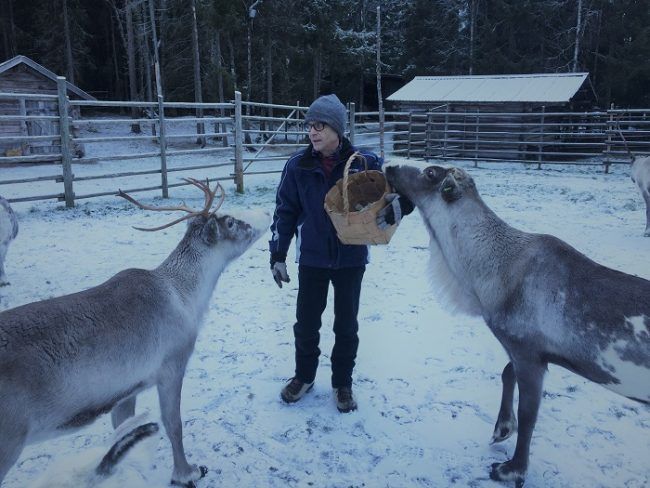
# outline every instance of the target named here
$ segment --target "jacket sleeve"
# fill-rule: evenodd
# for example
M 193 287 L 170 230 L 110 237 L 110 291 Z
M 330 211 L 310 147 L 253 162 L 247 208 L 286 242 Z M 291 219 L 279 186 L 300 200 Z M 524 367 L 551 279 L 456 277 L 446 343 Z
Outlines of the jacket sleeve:
M 279 186 L 276 195 L 276 206 L 271 227 L 272 236 L 269 242 L 269 248 L 271 255 L 271 265 L 275 262 L 284 262 L 292 239 L 296 231 L 297 223 L 302 210 L 295 175 L 295 168 L 288 161 L 283 170 Z
M 382 167 L 384 160 L 376 154 L 370 152 L 365 154 L 365 155 L 369 170 L 375 170 L 382 171 Z

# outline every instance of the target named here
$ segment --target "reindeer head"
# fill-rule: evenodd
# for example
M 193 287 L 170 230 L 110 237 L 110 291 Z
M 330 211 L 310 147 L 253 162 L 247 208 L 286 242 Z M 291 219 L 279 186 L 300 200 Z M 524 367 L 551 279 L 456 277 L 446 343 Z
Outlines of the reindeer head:
M 449 205 L 459 200 L 466 194 L 476 192 L 474 181 L 464 170 L 455 167 L 429 166 L 422 169 L 415 166 L 403 166 L 388 166 L 384 168 L 389 183 L 395 188 L 398 193 L 402 194 L 421 207 L 427 202 L 433 203 L 440 202 Z
M 172 207 L 156 207 L 142 204 L 120 190 L 117 194 L 143 209 L 157 211 L 184 211 L 185 215 L 167 224 L 153 228 L 134 228 L 144 231 L 155 231 L 164 229 L 188 219 L 188 224 L 184 239 L 187 243 L 191 243 L 195 250 L 206 249 L 218 249 L 221 260 L 228 261 L 242 254 L 266 229 L 269 218 L 268 214 L 262 212 L 246 211 L 237 211 L 235 215 L 216 214 L 225 199 L 225 192 L 219 182 L 213 190 L 209 188 L 209 182 L 204 183 L 188 177 L 184 180 L 202 190 L 205 197 L 203 209 L 197 210 L 189 208 L 184 205 Z M 212 208 L 215 197 L 220 190 L 219 199 L 214 209 Z

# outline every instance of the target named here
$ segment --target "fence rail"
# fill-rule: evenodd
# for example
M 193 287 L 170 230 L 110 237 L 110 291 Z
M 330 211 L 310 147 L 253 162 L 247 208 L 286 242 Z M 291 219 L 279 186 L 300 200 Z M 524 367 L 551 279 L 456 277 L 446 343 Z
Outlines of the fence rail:
M 39 195 L 24 191 L 8 199 L 11 203 L 55 199 L 73 207 L 77 200 L 116 194 L 120 185 L 113 180 L 125 181 L 131 192 L 160 190 L 163 197 L 167 197 L 169 189 L 187 184 L 167 181 L 170 174 L 182 175 L 206 169 L 211 179 L 235 181 L 237 191 L 244 192 L 244 176 L 281 172 L 279 163 L 308 143 L 304 104 L 285 105 L 243 101 L 238 91 L 230 103 L 167 102 L 160 97 L 157 102 L 68 100 L 65 79 L 58 80 L 58 95 L 0 93 L 0 100 L 19 100 L 20 114 L 0 114 L 0 124 L 20 125 L 20 133 L 0 136 L 0 168 L 46 163 L 43 176 L 0 178 L 0 185 L 29 185 Z M 347 135 L 356 146 L 380 149 L 390 154 L 413 158 L 491 162 L 515 162 L 541 164 L 575 164 L 598 165 L 607 171 L 612 164 L 628 164 L 632 155 L 650 154 L 650 109 L 615 109 L 591 112 L 452 112 L 444 104 L 428 112 L 385 111 L 383 131 L 386 148 L 379 148 L 380 133 L 379 112 L 355 111 L 355 103 L 350 103 Z M 86 168 L 106 161 L 125 161 L 124 168 L 106 173 L 89 173 Z M 55 128 L 53 133 L 38 133 L 29 130 L 39 123 L 46 123 Z M 51 104 L 54 109 L 29 111 L 25 107 L 27 103 Z M 9 151 L 3 157 L 1 148 L 16 144 L 22 151 Z M 88 189 L 82 185 L 104 180 L 106 186 Z M 48 150 L 43 154 L 30 152 L 29 147 L 36 146 Z M 96 154 L 84 155 L 85 146 L 92 146 Z M 153 167 L 144 167 L 143 161 L 160 161 Z M 143 184 L 143 176 L 159 179 Z M 53 166 L 59 173 L 51 175 Z

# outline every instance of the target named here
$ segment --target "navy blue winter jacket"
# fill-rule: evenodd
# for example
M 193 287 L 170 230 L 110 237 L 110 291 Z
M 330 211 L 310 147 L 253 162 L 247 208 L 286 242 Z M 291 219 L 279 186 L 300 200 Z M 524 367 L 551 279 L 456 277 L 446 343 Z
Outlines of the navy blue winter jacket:
M 343 171 L 346 161 L 353 152 L 358 150 L 366 159 L 369 170 L 381 170 L 382 160 L 372 152 L 355 149 L 345 137 L 335 156 L 338 160 L 333 169 L 329 179 L 325 177 L 318 154 L 311 145 L 295 154 L 286 162 L 276 196 L 276 207 L 271 227 L 272 238 L 269 242 L 272 263 L 277 261 L 284 262 L 292 239 L 296 235 L 297 263 L 314 267 L 335 269 L 358 266 L 362 266 L 368 263 L 368 247 L 364 245 L 344 245 L 339 241 L 334 227 L 324 208 L 324 201 L 327 193 L 343 175 Z M 350 174 L 365 169 L 363 164 L 357 157 L 351 166 Z

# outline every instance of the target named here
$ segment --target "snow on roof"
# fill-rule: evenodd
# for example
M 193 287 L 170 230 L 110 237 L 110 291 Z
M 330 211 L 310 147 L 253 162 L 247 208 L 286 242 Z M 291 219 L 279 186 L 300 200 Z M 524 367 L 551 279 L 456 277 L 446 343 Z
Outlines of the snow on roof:
M 22 55 L 18 55 L 1 63 L 0 64 L 0 74 L 20 64 L 24 64 L 48 78 L 52 80 L 56 83 L 57 78 L 56 74 L 28 57 Z M 96 100 L 96 98 L 66 80 L 67 88 L 68 90 L 74 93 L 83 99 L 90 100 Z
M 387 98 L 390 101 L 432 102 L 568 102 L 576 93 L 587 78 L 588 73 L 554 73 L 552 74 L 493 75 L 451 76 L 418 76 Z

